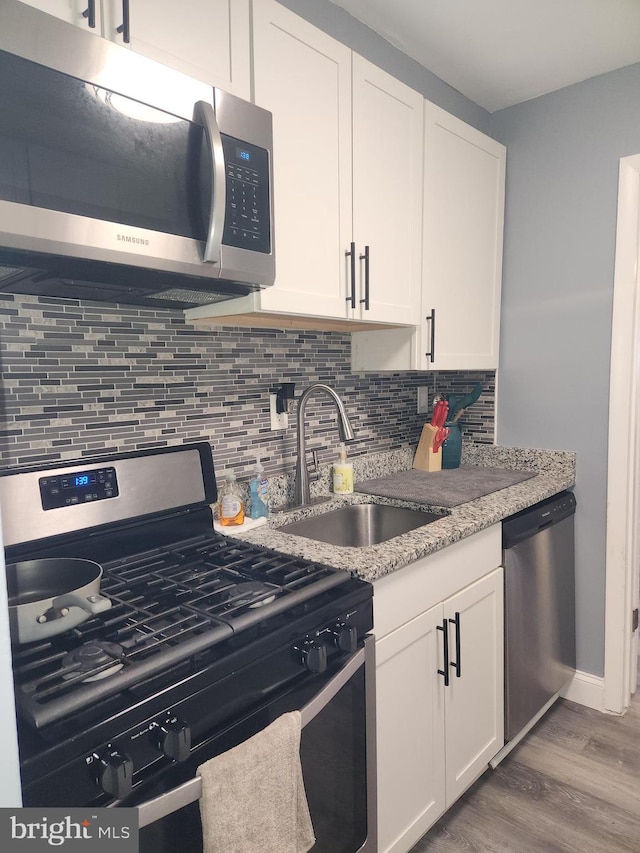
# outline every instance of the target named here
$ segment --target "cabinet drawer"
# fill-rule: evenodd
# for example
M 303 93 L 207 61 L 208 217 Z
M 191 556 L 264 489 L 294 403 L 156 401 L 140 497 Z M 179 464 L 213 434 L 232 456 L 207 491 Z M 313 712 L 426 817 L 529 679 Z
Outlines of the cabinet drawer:
M 412 563 L 374 582 L 374 632 L 377 638 L 384 636 L 488 573 L 500 565 L 502 560 L 501 525 L 497 524 L 453 544 L 440 551 Z

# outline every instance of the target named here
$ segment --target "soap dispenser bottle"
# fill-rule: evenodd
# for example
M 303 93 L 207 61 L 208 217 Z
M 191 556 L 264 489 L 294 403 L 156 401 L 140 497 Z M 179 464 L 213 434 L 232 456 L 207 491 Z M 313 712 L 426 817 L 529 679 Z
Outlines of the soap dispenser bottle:
M 233 471 L 229 471 L 219 493 L 219 516 L 220 524 L 224 526 L 240 525 L 244 522 L 245 514 L 244 499 L 242 489 L 236 480 L 236 476 Z
M 341 442 L 339 452 L 339 461 L 333 464 L 333 492 L 337 494 L 348 494 L 353 493 L 354 488 L 353 465 L 351 462 L 347 462 L 347 451 L 344 443 Z
M 268 517 L 269 513 L 268 482 L 264 474 L 264 468 L 261 462 L 260 456 L 256 456 L 256 465 L 254 477 L 250 480 L 250 494 L 251 500 L 250 515 L 251 519 L 257 519 L 263 517 Z

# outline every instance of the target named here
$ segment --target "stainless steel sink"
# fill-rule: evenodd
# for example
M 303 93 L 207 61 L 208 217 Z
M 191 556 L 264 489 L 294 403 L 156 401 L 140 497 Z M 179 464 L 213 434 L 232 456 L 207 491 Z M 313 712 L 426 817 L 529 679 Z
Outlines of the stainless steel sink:
M 354 547 L 364 547 L 381 543 L 444 517 L 436 513 L 382 504 L 353 504 L 306 519 L 278 527 L 280 531 L 339 546 Z

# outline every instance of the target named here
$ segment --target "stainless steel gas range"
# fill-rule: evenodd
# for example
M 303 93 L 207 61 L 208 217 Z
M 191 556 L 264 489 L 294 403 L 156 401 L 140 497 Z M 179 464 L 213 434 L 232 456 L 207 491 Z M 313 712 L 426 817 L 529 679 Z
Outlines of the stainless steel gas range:
M 201 789 L 196 767 L 247 739 L 288 710 L 302 711 L 301 754 L 306 791 L 317 841 L 313 851 L 336 853 L 375 850 L 375 750 L 373 698 L 372 586 L 327 566 L 243 543 L 214 531 L 211 506 L 218 496 L 210 445 L 199 443 L 5 470 L 0 475 L 0 493 L 5 541 L 23 798 L 25 806 L 138 806 L 140 815 L 142 851 L 201 851 L 202 844 L 198 804 Z M 72 590 L 89 601 L 68 598 L 76 562 L 96 566 L 100 588 Z M 46 602 L 23 638 L 15 615 L 22 605 L 33 607 L 38 596 Z

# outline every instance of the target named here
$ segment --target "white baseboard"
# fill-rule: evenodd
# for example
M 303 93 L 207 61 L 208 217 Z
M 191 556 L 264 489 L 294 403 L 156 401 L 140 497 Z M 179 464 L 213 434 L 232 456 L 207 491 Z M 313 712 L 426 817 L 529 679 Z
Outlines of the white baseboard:
M 561 693 L 562 697 L 571 701 L 599 711 L 604 711 L 604 678 L 600 677 L 581 671 L 577 671 L 574 676 L 565 689 Z

